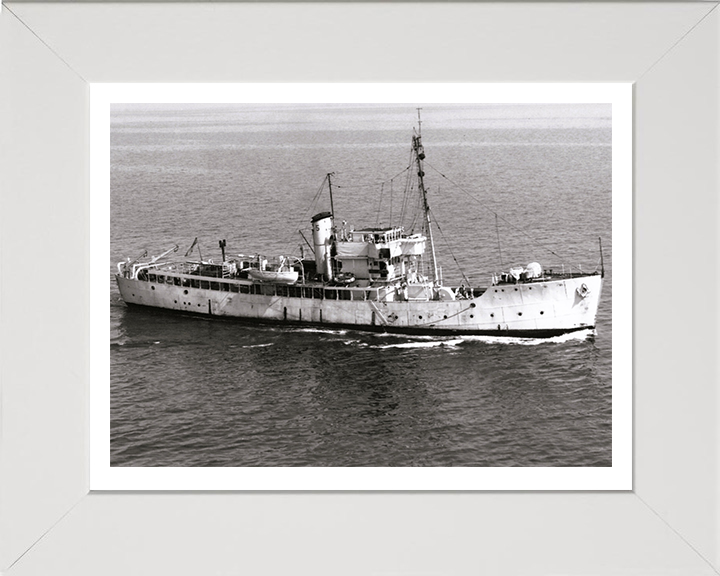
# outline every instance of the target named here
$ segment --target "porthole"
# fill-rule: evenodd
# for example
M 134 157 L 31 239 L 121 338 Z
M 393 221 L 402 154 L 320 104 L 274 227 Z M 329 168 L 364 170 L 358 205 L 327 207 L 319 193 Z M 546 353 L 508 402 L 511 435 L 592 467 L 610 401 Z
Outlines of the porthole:
M 421 319 L 423 318 L 421 314 L 418 318 Z
M 476 306 L 476 304 L 474 303 L 470 303 L 470 307 L 473 308 L 477 307 Z
M 471 319 L 475 317 L 474 316 L 473 314 L 470 314 L 470 317 Z
M 444 314 L 443 319 L 447 319 L 447 315 L 445 315 Z
M 184 290 L 184 295 L 188 295 L 188 290 Z
M 522 312 L 518 312 L 518 316 L 522 316 Z
M 515 291 L 518 291 L 518 288 L 514 288 Z
M 151 289 L 154 290 L 155 290 L 155 286 L 151 286 Z
M 494 317 L 494 313 L 491 313 L 490 316 L 492 319 Z
M 175 301 L 173 302 L 177 304 L 177 300 L 173 300 Z
M 544 311 L 540 311 L 540 314 L 543 315 L 544 313 Z
M 529 290 L 532 290 L 532 287 L 529 287 Z

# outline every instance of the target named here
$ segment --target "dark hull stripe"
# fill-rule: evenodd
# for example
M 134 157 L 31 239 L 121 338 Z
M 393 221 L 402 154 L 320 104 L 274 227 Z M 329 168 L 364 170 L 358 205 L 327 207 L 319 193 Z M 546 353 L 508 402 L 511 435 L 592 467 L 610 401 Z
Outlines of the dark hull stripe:
M 549 338 L 581 330 L 591 329 L 595 326 L 586 326 L 570 328 L 523 330 L 468 330 L 420 327 L 397 327 L 381 325 L 371 325 L 343 324 L 322 322 L 289 321 L 277 319 L 263 319 L 243 317 L 212 315 L 212 319 L 236 322 L 249 325 L 308 327 L 320 327 L 324 328 L 414 335 L 472 335 L 529 338 Z M 146 313 L 201 317 L 207 318 L 209 314 L 203 313 L 170 309 L 132 303 L 127 303 L 128 308 L 140 310 Z

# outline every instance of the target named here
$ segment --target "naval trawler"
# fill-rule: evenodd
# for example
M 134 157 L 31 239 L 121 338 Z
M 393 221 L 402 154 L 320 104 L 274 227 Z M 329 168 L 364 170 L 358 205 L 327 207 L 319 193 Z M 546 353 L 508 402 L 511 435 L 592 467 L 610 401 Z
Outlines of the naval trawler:
M 605 274 L 600 243 L 600 270 L 591 273 L 545 270 L 537 261 L 491 275 L 488 287 L 476 290 L 464 282 L 458 286 L 445 286 L 436 258 L 431 216 L 424 179 L 425 154 L 419 126 L 412 134 L 412 158 L 409 168 L 414 174 L 421 213 L 419 232 L 407 231 L 401 226 L 347 228 L 336 223 L 332 195 L 332 173 L 326 176 L 331 209 L 311 217 L 312 243 L 307 242 L 312 254 L 296 256 L 225 255 L 226 240 L 219 240 L 222 262 L 188 258 L 197 242 L 197 237 L 183 258 L 176 258 L 177 246 L 149 259 L 146 252 L 134 261 L 129 258 L 117 264 L 116 280 L 121 296 L 128 305 L 264 323 L 307 325 L 413 334 L 461 334 L 545 338 L 594 327 Z

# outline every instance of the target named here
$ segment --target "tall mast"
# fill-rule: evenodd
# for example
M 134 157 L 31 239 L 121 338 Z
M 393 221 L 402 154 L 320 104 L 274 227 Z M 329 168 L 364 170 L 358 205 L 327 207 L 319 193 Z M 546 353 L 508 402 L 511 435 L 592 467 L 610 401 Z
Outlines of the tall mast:
M 427 192 L 424 185 L 424 177 L 423 162 L 425 155 L 421 139 L 421 131 L 420 108 L 418 108 L 418 134 L 413 136 L 412 144 L 417 166 L 418 184 L 422 199 L 426 225 L 431 249 L 431 257 L 433 273 L 433 281 L 438 281 L 438 274 L 434 243 L 431 225 L 429 206 L 427 200 Z

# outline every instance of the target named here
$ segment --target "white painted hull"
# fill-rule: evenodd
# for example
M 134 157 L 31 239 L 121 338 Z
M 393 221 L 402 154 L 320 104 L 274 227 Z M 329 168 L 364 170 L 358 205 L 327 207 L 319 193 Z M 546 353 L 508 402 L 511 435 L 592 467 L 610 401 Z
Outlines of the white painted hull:
M 493 286 L 476 298 L 441 301 L 405 301 L 335 300 L 249 294 L 155 283 L 128 278 L 116 275 L 118 286 L 125 303 L 182 312 L 243 319 L 261 322 L 277 322 L 318 324 L 406 333 L 441 333 L 498 334 L 530 336 L 549 336 L 594 327 L 602 285 L 601 276 L 595 275 L 519 284 Z M 581 295 L 583 284 L 588 288 L 585 297 Z

